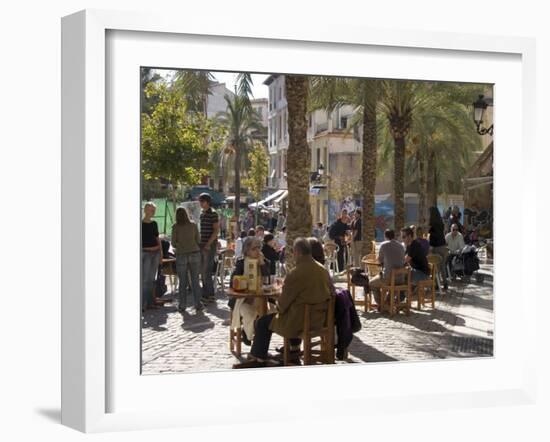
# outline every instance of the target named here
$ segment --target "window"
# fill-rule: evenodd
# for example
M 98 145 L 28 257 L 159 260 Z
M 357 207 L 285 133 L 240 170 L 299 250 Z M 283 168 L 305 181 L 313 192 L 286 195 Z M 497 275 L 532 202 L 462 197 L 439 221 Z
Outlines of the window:
M 318 148 L 316 150 L 316 166 L 318 169 L 321 163 L 321 150 L 322 149 Z
M 348 117 L 346 116 L 340 118 L 340 129 L 344 129 L 347 128 Z

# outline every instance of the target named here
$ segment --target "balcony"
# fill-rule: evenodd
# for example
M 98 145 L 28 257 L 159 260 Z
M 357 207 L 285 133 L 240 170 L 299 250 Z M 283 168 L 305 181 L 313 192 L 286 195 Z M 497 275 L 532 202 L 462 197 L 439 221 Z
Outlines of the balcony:
M 325 123 L 317 124 L 315 126 L 315 135 L 317 135 L 328 130 L 328 122 L 323 122 Z

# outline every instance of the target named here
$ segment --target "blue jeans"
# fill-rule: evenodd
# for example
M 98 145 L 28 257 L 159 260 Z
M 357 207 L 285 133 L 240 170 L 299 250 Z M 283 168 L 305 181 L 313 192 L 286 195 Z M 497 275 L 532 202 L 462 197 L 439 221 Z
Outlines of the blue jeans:
M 153 290 L 157 272 L 160 261 L 160 251 L 153 252 L 143 251 L 141 253 L 141 266 L 142 288 L 142 308 L 153 304 Z
M 412 285 L 416 285 L 419 281 L 428 279 L 431 277 L 418 269 L 411 268 L 411 281 Z
M 202 297 L 210 297 L 215 295 L 213 276 L 214 270 L 213 270 L 216 254 L 216 241 L 211 246 L 209 250 L 206 252 L 201 251 L 201 266 L 202 288 Z
M 190 276 L 190 284 L 196 308 L 200 305 L 200 300 L 201 294 L 199 282 L 199 275 L 201 260 L 201 255 L 199 251 L 186 254 L 176 255 L 176 266 L 179 282 L 179 307 L 184 309 L 187 305 L 187 297 L 188 293 L 187 288 L 189 284 L 188 276 Z

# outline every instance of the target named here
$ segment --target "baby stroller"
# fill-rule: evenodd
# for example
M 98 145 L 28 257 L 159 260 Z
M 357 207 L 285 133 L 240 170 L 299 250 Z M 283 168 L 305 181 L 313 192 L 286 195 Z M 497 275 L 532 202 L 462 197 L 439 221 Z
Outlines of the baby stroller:
M 465 282 L 469 282 L 473 274 L 475 276 L 476 282 L 481 283 L 484 281 L 484 275 L 478 272 L 480 261 L 478 257 L 478 249 L 472 245 L 467 245 L 459 252 L 454 252 L 449 254 L 448 265 L 448 273 L 453 281 L 458 277 Z

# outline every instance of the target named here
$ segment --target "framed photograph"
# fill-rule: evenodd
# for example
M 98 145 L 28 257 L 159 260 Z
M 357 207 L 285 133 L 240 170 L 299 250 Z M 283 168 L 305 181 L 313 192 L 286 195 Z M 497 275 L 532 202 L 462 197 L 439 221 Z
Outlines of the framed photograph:
M 89 10 L 62 18 L 62 423 L 85 432 L 200 425 L 253 422 L 378 412 L 527 404 L 535 399 L 535 325 L 526 308 L 536 290 L 533 278 L 526 278 L 531 250 L 527 226 L 535 206 L 534 177 L 523 173 L 533 160 L 534 42 L 530 39 L 340 27 L 324 29 L 280 27 L 261 30 L 251 24 L 225 26 L 197 17 L 183 24 L 169 16 Z M 344 342 L 345 325 L 331 309 L 343 308 L 345 296 L 355 304 L 357 322 L 351 342 Z M 365 174 L 368 129 L 374 127 L 374 173 Z M 327 303 L 319 327 L 305 327 L 316 316 L 303 306 Z M 320 335 L 321 347 L 311 350 L 309 329 Z M 297 311 L 292 328 L 283 316 L 298 304 Z M 520 236 L 519 248 L 508 248 L 509 235 Z M 322 264 L 311 250 L 320 245 Z M 394 253 L 403 265 L 389 265 Z

